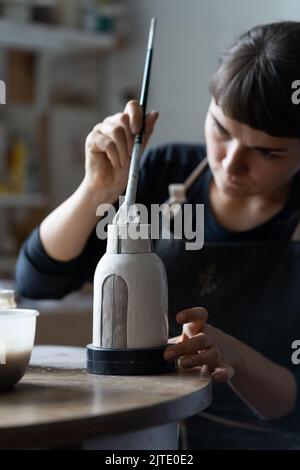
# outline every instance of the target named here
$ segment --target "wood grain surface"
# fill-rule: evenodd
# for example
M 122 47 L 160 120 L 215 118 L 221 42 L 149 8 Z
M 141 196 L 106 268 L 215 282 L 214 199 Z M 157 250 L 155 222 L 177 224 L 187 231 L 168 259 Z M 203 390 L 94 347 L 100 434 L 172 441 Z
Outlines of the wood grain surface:
M 14 390 L 0 393 L 0 448 L 15 448 L 38 447 L 80 442 L 91 437 L 115 435 L 181 420 L 193 415 L 207 407 L 211 401 L 211 377 L 201 375 L 198 369 L 182 370 L 170 374 L 153 376 L 101 376 L 88 374 L 85 369 L 85 358 L 86 352 L 84 348 L 55 347 L 38 346 L 34 349 L 29 370 Z
M 101 343 L 100 347 L 105 348 L 127 348 L 127 319 L 128 297 L 128 290 L 126 282 L 121 276 L 115 275 L 110 275 L 105 280 L 102 287 L 101 326 Z

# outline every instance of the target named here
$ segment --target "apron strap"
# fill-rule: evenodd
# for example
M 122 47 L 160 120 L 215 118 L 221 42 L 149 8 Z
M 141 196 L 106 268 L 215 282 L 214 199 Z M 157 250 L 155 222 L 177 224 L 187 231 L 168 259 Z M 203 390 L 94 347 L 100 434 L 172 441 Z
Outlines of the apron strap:
M 168 186 L 169 192 L 169 198 L 163 203 L 170 207 L 167 210 L 169 216 L 173 218 L 176 214 L 176 209 L 172 211 L 172 206 L 176 204 L 175 208 L 182 204 L 186 201 L 186 196 L 187 192 L 198 178 L 203 174 L 206 169 L 208 165 L 208 160 L 206 156 L 197 166 L 183 183 L 179 184 L 172 184 Z M 300 241 L 300 217 L 299 220 L 291 238 L 292 241 Z
M 197 166 L 184 182 L 185 183 L 179 184 L 172 184 L 168 186 L 169 192 L 169 198 L 164 203 L 170 206 L 176 203 L 181 204 L 186 201 L 186 196 L 187 192 L 191 187 L 195 181 L 201 176 L 209 164 L 206 156 Z
M 169 198 L 164 202 L 163 207 L 162 215 L 163 217 L 162 222 L 162 226 L 166 228 L 166 224 L 170 222 L 177 215 L 181 208 L 181 205 L 186 202 L 187 198 L 187 192 L 191 187 L 196 180 L 200 177 L 207 167 L 209 163 L 206 156 L 196 167 L 184 182 L 180 184 L 171 184 L 168 186 L 169 194 Z

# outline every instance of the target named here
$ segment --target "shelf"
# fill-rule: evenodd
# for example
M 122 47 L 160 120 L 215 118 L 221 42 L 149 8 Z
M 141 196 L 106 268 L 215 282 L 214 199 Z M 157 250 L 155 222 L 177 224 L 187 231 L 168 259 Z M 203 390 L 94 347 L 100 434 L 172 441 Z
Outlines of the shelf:
M 35 193 L 14 193 L 16 194 L 10 193 L 0 193 L 0 208 L 8 207 L 25 208 L 35 208 L 44 207 L 47 203 L 47 198 L 43 194 Z
M 61 53 L 66 52 L 71 52 L 91 50 L 108 50 L 117 46 L 118 40 L 116 36 L 112 34 L 96 33 L 91 33 L 83 31 L 54 26 L 43 25 L 36 23 L 32 24 L 26 23 L 18 23 L 10 20 L 0 19 L 0 47 L 5 48 L 13 48 L 21 50 L 34 51 L 45 51 Z

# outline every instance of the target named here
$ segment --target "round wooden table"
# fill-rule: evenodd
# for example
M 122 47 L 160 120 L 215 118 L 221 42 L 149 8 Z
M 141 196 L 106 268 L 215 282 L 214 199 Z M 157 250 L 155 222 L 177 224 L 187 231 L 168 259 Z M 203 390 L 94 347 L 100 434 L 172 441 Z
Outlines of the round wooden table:
M 176 449 L 178 440 L 178 422 L 205 409 L 211 403 L 211 381 L 209 375 L 201 375 L 199 369 L 181 370 L 171 374 L 146 376 L 102 376 L 88 374 L 85 369 L 86 353 L 85 348 L 38 346 L 34 348 L 29 368 L 26 374 L 13 390 L 0 393 L 0 448 L 53 448 L 61 446 L 80 446 L 85 449 L 145 449 Z

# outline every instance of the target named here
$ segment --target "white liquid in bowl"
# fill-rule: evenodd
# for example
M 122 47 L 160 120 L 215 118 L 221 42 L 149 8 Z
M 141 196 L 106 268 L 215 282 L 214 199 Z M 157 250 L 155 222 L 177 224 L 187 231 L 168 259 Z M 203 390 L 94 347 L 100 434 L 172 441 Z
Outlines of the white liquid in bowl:
M 6 389 L 14 386 L 23 376 L 29 363 L 30 357 L 34 342 L 35 333 L 36 319 L 38 312 L 34 310 L 16 309 L 0 309 L 0 390 Z

